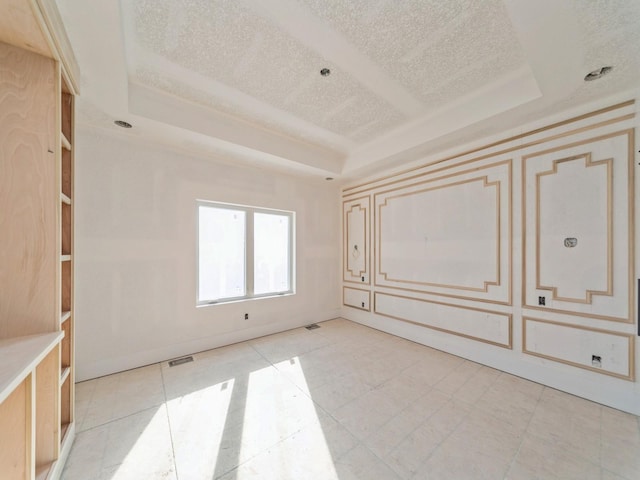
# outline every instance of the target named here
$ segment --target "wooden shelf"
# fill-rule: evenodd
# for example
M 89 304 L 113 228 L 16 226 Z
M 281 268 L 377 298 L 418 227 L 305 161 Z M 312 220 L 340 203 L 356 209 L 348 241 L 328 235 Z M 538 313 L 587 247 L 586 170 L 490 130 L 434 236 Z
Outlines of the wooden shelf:
M 62 146 L 65 150 L 70 151 L 71 151 L 71 144 L 64 134 L 64 133 L 61 132 L 60 134 L 61 138 Z
M 69 376 L 71 370 L 70 367 L 66 367 L 62 370 L 61 374 L 60 381 L 61 386 L 64 383 Z
M 9 395 L 36 367 L 46 356 L 60 341 L 64 335 L 63 331 L 48 333 L 15 338 L 0 341 L 0 356 L 3 360 L 0 364 L 0 403 L 2 403 Z
M 61 443 L 64 443 L 66 439 L 67 441 L 66 434 L 70 425 L 68 422 L 67 424 L 63 424 L 61 427 L 60 432 Z
M 51 470 L 51 468 L 53 464 L 50 465 L 44 466 L 43 466 L 36 469 L 36 471 L 35 480 L 46 480 Z
M 76 63 L 54 0 L 6 0 L 0 10 L 10 12 L 9 21 L 0 21 L 0 77 L 13 79 L 2 84 L 2 92 L 11 100 L 0 116 L 0 131 L 17 132 L 9 142 L 0 143 L 0 156 L 12 165 L 11 175 L 0 176 L 0 190 L 17 193 L 8 196 L 2 207 L 9 213 L 3 226 L 11 235 L 0 236 L 0 250 L 7 251 L 20 247 L 24 254 L 9 256 L 3 264 L 3 281 L 0 290 L 0 479 L 33 480 L 52 480 L 60 478 L 74 438 L 74 380 L 73 249 L 74 151 L 74 119 L 77 71 L 68 69 Z M 38 222 L 24 221 L 23 211 L 28 211 Z M 29 248 L 29 242 L 36 242 L 40 248 Z M 26 249 L 15 242 L 27 242 Z M 25 261 L 34 268 L 24 269 Z M 54 139 L 55 148 L 48 143 Z

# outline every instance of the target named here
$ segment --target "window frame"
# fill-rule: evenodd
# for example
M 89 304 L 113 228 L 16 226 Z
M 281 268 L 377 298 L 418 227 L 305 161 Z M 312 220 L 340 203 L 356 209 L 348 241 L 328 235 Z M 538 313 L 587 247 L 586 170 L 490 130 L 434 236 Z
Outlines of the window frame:
M 255 299 L 284 296 L 295 294 L 295 211 L 290 211 L 222 202 L 197 199 L 196 204 L 196 307 L 243 301 Z M 200 207 L 206 207 L 245 212 L 245 251 L 244 255 L 245 265 L 245 295 L 204 300 L 200 300 Z M 287 290 L 254 294 L 254 287 L 254 259 L 255 255 L 254 242 L 254 216 L 257 213 L 277 215 L 288 217 L 289 223 L 288 242 L 289 266 L 288 264 L 289 286 Z

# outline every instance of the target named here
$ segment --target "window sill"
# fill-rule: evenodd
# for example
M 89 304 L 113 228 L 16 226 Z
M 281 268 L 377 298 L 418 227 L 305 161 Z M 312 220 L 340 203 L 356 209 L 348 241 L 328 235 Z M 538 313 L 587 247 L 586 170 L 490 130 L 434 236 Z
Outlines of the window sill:
M 272 294 L 268 294 L 259 296 L 249 297 L 236 298 L 227 300 L 214 301 L 210 302 L 201 302 L 196 304 L 196 308 L 224 305 L 254 301 L 261 300 L 279 298 L 294 296 L 297 293 L 293 292 L 283 292 L 285 293 Z

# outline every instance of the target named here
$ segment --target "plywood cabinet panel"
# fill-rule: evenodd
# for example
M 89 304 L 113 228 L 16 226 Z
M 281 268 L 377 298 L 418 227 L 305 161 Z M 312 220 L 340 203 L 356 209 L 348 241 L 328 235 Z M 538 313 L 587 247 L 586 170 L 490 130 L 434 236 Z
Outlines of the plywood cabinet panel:
M 73 221 L 73 98 L 75 81 L 64 68 L 74 56 L 70 51 L 62 51 L 69 45 L 53 0 L 9 0 L 3 3 L 0 19 L 0 206 L 0 372 L 0 478 L 25 480 L 59 478 L 73 439 Z M 61 421 L 68 435 L 61 439 Z
M 35 412 L 36 439 L 35 458 L 36 470 L 47 469 L 58 458 L 59 444 L 59 438 L 58 401 L 60 350 L 57 345 L 37 366 L 35 375 L 36 379 Z
M 0 446 L 0 471 L 3 479 L 12 480 L 20 480 L 31 478 L 32 468 L 32 454 L 31 450 L 32 430 L 32 398 L 31 394 L 32 378 L 29 374 L 0 406 Z
M 58 264 L 56 254 L 59 249 L 57 235 L 59 195 L 55 179 L 58 178 L 56 156 L 57 139 L 56 124 L 56 66 L 53 60 L 0 42 L 0 203 L 2 210 L 0 217 L 0 298 L 0 339 L 57 330 L 55 315 L 59 305 L 55 287 Z

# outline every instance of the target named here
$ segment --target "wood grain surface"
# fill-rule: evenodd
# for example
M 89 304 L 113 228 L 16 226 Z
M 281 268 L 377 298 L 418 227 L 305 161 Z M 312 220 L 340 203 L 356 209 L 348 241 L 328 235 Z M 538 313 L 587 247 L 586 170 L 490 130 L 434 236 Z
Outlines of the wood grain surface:
M 57 236 L 60 204 L 59 188 L 56 184 L 57 158 L 56 152 L 59 144 L 59 134 L 56 130 L 56 65 L 53 60 L 0 42 L 0 286 L 0 339 L 45 332 L 57 331 L 60 301 L 56 294 L 59 253 Z

